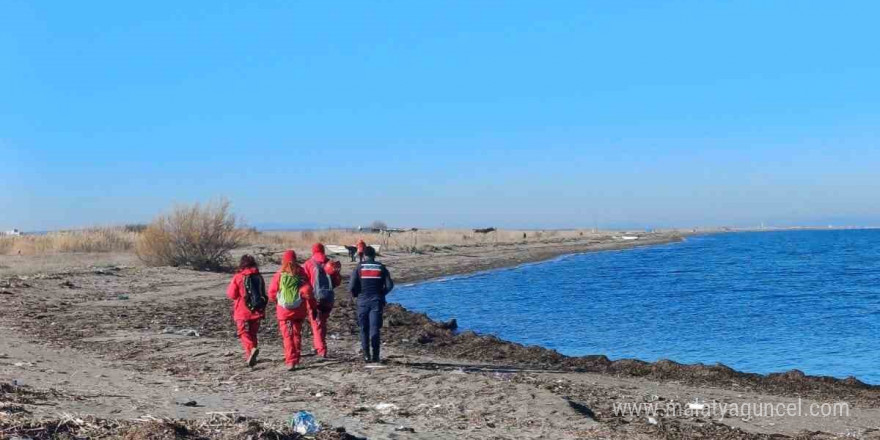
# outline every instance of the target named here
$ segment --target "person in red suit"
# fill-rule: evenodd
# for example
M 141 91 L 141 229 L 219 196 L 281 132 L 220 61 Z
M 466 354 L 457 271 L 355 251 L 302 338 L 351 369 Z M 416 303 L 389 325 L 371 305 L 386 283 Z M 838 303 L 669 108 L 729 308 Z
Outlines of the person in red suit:
M 335 298 L 333 290 L 341 284 L 341 276 L 340 272 L 341 264 L 337 261 L 328 260 L 323 244 L 315 243 L 312 247 L 312 256 L 303 264 L 303 268 L 308 276 L 317 307 L 316 312 L 309 315 L 309 320 L 311 325 L 313 337 L 313 345 L 317 355 L 323 358 L 327 358 L 326 334 L 327 330 L 327 322 L 334 306 Z
M 286 250 L 283 255 L 281 267 L 272 279 L 269 289 L 269 300 L 276 303 L 276 316 L 284 347 L 285 364 L 288 370 L 293 371 L 299 363 L 301 355 L 301 341 L 303 321 L 313 313 L 317 311 L 317 305 L 313 297 L 308 275 L 302 267 L 296 262 L 296 253 L 292 250 Z

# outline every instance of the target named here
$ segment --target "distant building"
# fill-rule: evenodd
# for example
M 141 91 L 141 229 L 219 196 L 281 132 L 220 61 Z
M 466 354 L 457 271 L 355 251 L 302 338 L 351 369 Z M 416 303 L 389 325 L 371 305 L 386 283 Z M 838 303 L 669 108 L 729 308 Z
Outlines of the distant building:
M 11 229 L 13 230 L 2 232 L 0 232 L 0 235 L 9 236 L 21 236 L 22 234 L 20 230 L 16 229 Z

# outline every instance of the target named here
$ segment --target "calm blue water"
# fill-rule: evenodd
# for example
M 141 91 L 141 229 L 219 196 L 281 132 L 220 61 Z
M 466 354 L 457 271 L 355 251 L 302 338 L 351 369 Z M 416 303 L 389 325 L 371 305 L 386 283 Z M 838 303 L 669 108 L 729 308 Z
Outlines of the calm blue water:
M 796 368 L 813 375 L 854 376 L 868 383 L 880 384 L 880 230 L 833 231 L 829 230 L 721 234 L 688 238 L 684 243 L 568 256 L 550 262 L 401 287 L 388 299 L 437 319 L 457 318 L 460 328 L 496 335 L 504 339 L 551 348 L 568 355 L 604 354 L 613 359 L 632 358 L 653 361 L 665 358 L 684 363 L 723 363 L 739 370 L 762 373 L 785 371 Z

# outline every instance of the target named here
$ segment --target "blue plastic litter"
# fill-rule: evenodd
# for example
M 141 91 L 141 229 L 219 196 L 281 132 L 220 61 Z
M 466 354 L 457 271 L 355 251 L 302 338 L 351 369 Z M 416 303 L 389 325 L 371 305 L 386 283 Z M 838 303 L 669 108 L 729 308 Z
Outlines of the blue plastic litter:
M 303 435 L 317 434 L 321 429 L 319 424 L 315 418 L 314 415 L 306 411 L 298 411 L 293 417 L 290 423 L 296 433 Z

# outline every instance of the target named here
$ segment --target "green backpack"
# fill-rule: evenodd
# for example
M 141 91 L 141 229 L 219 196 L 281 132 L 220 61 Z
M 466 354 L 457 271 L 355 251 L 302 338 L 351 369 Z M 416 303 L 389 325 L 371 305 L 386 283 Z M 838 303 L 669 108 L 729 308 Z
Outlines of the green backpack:
M 302 298 L 299 291 L 301 280 L 299 276 L 287 273 L 283 273 L 280 280 L 280 290 L 277 297 L 277 304 L 285 309 L 292 310 L 298 309 L 302 303 Z

